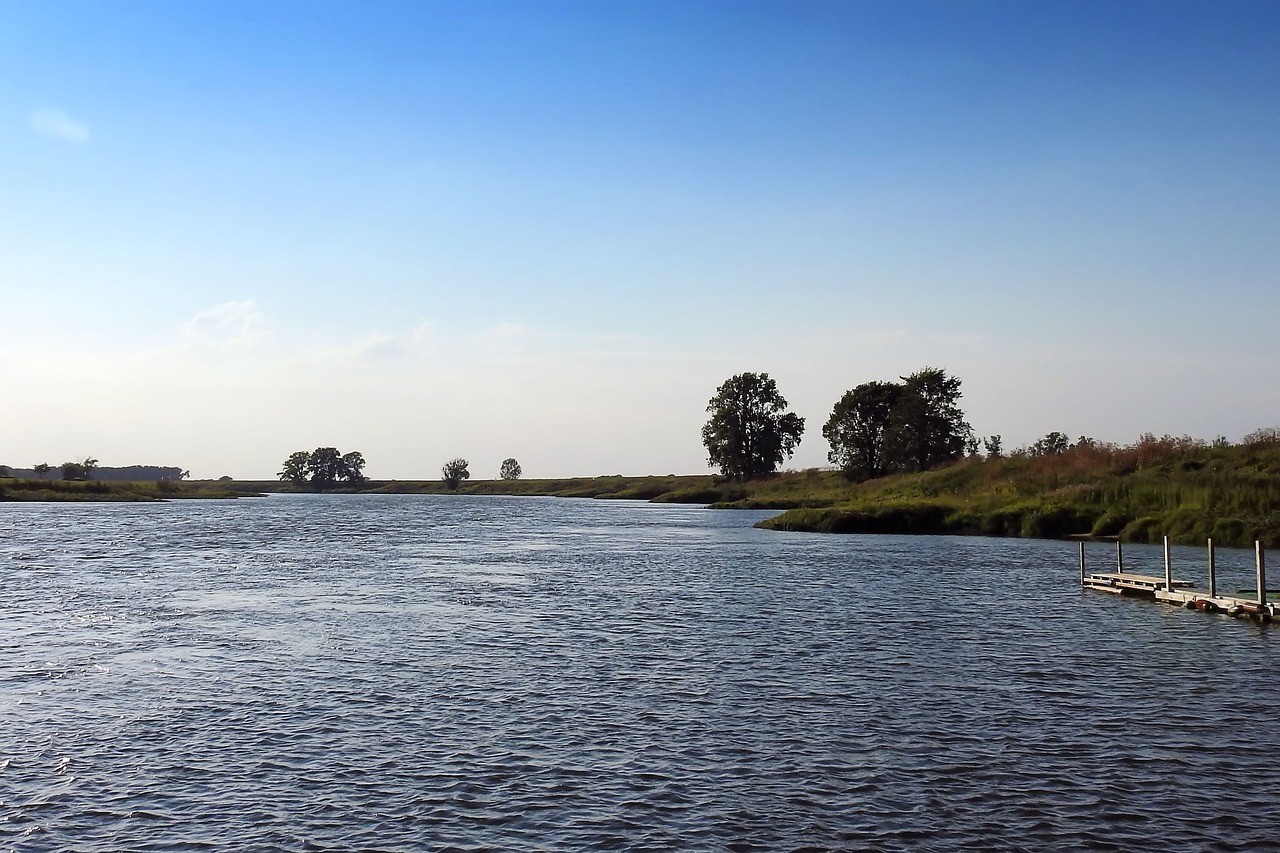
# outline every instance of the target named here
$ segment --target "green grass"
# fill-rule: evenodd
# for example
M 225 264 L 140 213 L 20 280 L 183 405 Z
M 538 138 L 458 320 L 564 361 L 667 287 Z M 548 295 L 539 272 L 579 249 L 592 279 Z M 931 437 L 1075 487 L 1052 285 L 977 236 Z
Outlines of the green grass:
M 138 482 L 108 481 L 67 481 L 50 479 L 0 478 L 0 501 L 115 502 L 140 502 L 181 499 L 227 499 L 257 494 L 257 492 L 244 490 L 223 482 L 154 481 Z
M 843 498 L 823 508 L 793 509 L 760 525 L 771 529 L 840 532 L 921 532 L 1043 537 L 1085 534 L 1116 535 L 1128 541 L 1157 542 L 1166 534 L 1178 543 L 1199 544 L 1211 537 L 1221 545 L 1244 547 L 1259 539 L 1270 547 L 1280 545 L 1280 443 L 1213 447 L 1187 439 L 1147 439 L 1130 447 L 1080 447 L 1057 456 L 963 461 L 935 471 L 888 477 L 849 487 Z

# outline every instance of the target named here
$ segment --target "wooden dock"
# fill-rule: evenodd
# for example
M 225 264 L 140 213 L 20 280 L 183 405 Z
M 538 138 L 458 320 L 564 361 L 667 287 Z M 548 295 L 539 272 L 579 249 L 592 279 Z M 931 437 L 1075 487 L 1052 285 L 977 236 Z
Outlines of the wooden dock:
M 1280 599 L 1274 598 L 1275 591 L 1266 589 L 1265 556 L 1261 543 L 1255 543 L 1257 585 L 1250 598 L 1218 594 L 1216 587 L 1215 557 L 1212 539 L 1208 544 L 1208 590 L 1195 589 L 1193 582 L 1173 578 L 1169 541 L 1167 535 L 1164 540 L 1164 577 L 1125 572 L 1122 545 L 1117 541 L 1117 558 L 1115 571 L 1090 572 L 1086 569 L 1084 541 L 1080 542 L 1080 580 L 1082 587 L 1125 596 L 1152 598 L 1159 601 L 1205 612 L 1247 617 L 1266 622 L 1280 616 Z M 1270 592 L 1273 600 L 1267 599 Z

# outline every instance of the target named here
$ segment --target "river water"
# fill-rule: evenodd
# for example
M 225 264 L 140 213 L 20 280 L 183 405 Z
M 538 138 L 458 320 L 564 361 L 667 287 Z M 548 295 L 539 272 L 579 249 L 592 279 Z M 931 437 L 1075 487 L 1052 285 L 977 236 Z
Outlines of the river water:
M 0 851 L 334 850 L 398 851 L 477 850 L 1258 850 L 1280 845 L 1280 656 L 1273 628 L 1078 589 L 1075 546 L 1058 542 L 938 537 L 818 536 L 754 530 L 764 513 L 583 500 L 408 496 L 275 496 L 251 500 L 140 505 L 0 504 Z M 1252 585 L 1250 554 L 1220 551 L 1224 587 Z M 1203 562 L 1198 551 L 1178 549 L 1179 575 L 1198 580 Z M 1160 571 L 1155 549 L 1126 548 L 1126 560 Z

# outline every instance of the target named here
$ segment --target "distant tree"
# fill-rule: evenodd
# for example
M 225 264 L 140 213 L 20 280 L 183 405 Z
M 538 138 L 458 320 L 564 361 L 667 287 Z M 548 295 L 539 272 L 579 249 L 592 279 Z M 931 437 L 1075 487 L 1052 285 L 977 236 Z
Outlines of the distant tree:
M 81 464 L 84 472 L 84 479 L 94 479 L 93 471 L 98 467 L 99 463 L 97 459 L 90 457 L 86 457 Z
M 1058 431 L 1051 431 L 1032 445 L 1029 449 L 1029 455 L 1036 457 L 1041 457 L 1061 454 L 1070 448 L 1070 442 L 1066 434 Z
M 500 470 L 500 478 L 506 480 L 514 480 L 519 479 L 522 475 L 522 468 L 518 461 L 514 458 L 507 458 L 501 463 Z
M 343 455 L 341 459 L 341 465 L 340 478 L 349 483 L 356 484 L 365 482 L 367 478 L 363 475 L 362 470 L 366 463 L 361 453 L 356 450 Z
M 964 455 L 969 458 L 976 457 L 979 453 L 981 446 L 981 440 L 975 435 L 971 433 L 964 439 Z
M 828 460 L 839 467 L 847 478 L 858 481 L 879 477 L 886 474 L 885 437 L 895 405 L 901 398 L 903 390 L 899 384 L 875 381 L 860 385 L 847 392 L 836 404 L 822 431 L 831 448 L 828 454 Z
M 278 475 L 280 480 L 286 480 L 298 487 L 303 487 L 307 484 L 310 455 L 307 451 L 298 451 L 291 454 L 287 459 Z
M 333 486 L 344 473 L 341 454 L 335 447 L 321 447 L 315 449 L 309 456 L 307 467 L 311 485 L 320 491 L 324 491 Z
M 42 462 L 33 466 L 33 470 L 39 479 L 45 479 L 53 468 L 46 462 Z
M 942 369 L 927 367 L 918 372 L 902 378 L 903 395 L 895 406 L 885 438 L 886 456 L 891 467 L 901 470 L 926 470 L 940 463 L 958 458 L 962 455 L 965 439 L 972 431 L 958 405 L 961 395 L 959 378 L 950 376 Z
M 987 455 L 989 459 L 997 459 L 1002 458 L 1003 453 L 1002 446 L 1002 436 L 997 434 L 984 438 L 983 442 Z
M 219 482 L 228 482 L 233 481 L 233 478 L 229 475 L 223 475 L 218 478 Z
M 8 478 L 13 476 L 12 469 L 8 466 L 4 465 L 0 465 L 0 478 Z
M 702 429 L 703 442 L 708 451 L 708 462 L 728 478 L 741 481 L 772 475 L 784 459 L 790 457 L 799 443 L 804 429 L 804 419 L 793 413 L 786 412 L 787 402 L 779 393 L 775 382 L 767 373 L 746 373 L 736 374 L 721 385 L 707 407 L 712 416 Z
M 82 480 L 86 479 L 87 473 L 83 464 L 79 462 L 64 462 L 60 467 L 61 479 L 65 481 Z
M 463 480 L 469 479 L 470 475 L 467 460 L 463 458 L 455 458 L 446 463 L 442 468 L 442 478 L 450 490 L 456 490 Z

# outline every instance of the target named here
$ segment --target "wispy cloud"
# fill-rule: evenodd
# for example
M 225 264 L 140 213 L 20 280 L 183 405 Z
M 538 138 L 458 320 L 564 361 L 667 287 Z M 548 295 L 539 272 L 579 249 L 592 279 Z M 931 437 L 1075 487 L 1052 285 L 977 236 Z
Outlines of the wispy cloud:
M 196 345 L 220 348 L 251 343 L 259 339 L 265 331 L 265 317 L 256 309 L 253 300 L 243 300 L 222 303 L 199 312 L 184 324 L 183 331 L 188 342 Z
M 36 132 L 48 137 L 76 143 L 85 143 L 91 138 L 89 128 L 83 123 L 74 119 L 61 109 L 46 106 L 37 109 L 30 115 L 30 125 Z

